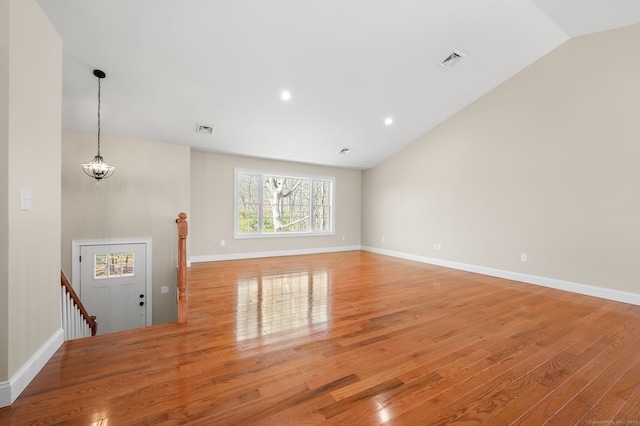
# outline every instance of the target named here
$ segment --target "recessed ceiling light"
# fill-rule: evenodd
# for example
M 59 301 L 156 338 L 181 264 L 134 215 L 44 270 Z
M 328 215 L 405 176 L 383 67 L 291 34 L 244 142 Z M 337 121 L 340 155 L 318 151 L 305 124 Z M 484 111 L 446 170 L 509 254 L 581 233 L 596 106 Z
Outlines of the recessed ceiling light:
M 281 92 L 280 96 L 283 101 L 289 101 L 291 98 L 292 97 L 290 92 L 286 90 L 285 90 Z
M 384 124 L 387 126 L 389 126 L 393 124 L 393 119 L 391 117 L 387 117 L 384 121 Z
M 455 50 L 453 50 L 449 56 L 442 61 L 440 65 L 445 68 L 447 69 L 451 69 L 454 64 L 458 62 L 461 58 L 465 56 L 465 54 L 459 51 Z

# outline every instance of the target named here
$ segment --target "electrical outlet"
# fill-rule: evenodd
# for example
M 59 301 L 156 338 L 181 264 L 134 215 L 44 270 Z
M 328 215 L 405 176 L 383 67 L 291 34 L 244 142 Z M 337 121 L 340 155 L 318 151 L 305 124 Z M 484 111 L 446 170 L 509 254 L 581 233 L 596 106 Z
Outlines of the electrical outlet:
M 383 237 L 385 236 L 381 237 L 381 242 L 384 243 L 385 241 L 385 237 Z
M 342 235 L 342 241 L 345 241 L 346 237 L 345 235 Z
M 522 253 L 521 252 L 520 257 L 521 262 L 526 262 L 528 261 L 528 257 L 526 253 Z
M 167 286 L 161 286 L 161 294 L 165 294 L 169 293 L 169 287 Z
M 220 246 L 223 247 L 224 247 L 226 243 L 225 244 L 225 240 L 221 240 L 220 242 Z

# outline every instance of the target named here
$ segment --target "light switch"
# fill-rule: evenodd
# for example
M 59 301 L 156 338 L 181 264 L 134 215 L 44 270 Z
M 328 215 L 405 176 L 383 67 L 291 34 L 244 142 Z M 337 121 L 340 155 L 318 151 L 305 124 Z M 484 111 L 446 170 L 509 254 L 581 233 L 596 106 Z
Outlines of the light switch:
M 28 211 L 32 209 L 32 191 L 29 189 L 21 189 L 21 194 L 20 209 L 23 210 Z

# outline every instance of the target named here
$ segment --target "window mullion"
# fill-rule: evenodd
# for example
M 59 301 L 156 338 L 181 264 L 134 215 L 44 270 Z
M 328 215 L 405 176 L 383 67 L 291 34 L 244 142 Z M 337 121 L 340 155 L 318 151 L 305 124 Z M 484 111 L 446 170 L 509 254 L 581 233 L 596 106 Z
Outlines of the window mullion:
M 314 201 L 315 197 L 314 190 L 314 179 L 310 179 L 310 181 L 309 188 L 310 186 L 309 195 L 309 232 L 316 232 L 314 220 L 315 219 L 314 210 Z
M 264 193 L 264 180 L 265 178 L 263 174 L 259 175 L 259 197 L 258 220 L 258 230 L 259 234 L 263 234 L 263 220 L 264 214 L 263 216 L 264 200 L 263 201 Z

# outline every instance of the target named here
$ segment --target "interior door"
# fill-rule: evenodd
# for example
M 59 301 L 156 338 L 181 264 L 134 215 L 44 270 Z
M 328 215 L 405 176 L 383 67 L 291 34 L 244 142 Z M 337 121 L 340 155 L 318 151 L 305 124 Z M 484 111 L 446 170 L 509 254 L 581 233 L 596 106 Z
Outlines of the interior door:
M 98 334 L 103 334 L 146 326 L 146 255 L 145 244 L 113 244 L 111 245 L 83 245 L 80 249 L 80 298 L 87 311 L 91 315 L 96 315 L 98 323 Z

